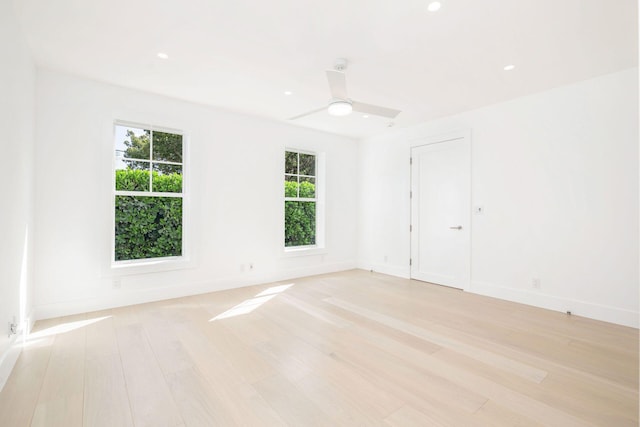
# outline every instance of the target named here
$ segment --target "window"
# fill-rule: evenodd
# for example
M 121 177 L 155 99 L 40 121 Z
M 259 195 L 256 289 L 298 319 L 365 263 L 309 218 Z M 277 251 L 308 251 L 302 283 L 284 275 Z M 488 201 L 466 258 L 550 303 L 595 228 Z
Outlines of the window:
M 285 173 L 284 177 L 285 197 L 285 227 L 284 240 L 285 248 L 315 246 L 317 242 L 317 230 L 316 223 L 317 201 L 316 180 L 317 160 L 315 154 L 291 151 L 285 151 Z
M 140 127 L 116 124 L 115 129 L 114 211 L 114 262 L 177 257 L 183 255 L 183 138 L 181 134 Z

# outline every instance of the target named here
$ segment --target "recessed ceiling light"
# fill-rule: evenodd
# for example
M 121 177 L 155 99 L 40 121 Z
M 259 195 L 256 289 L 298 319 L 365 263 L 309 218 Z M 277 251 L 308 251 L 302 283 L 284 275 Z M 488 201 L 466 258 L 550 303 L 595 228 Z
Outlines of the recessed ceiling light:
M 161 59 L 167 59 L 169 58 L 168 54 L 167 54 L 163 52 L 159 52 L 158 54 L 157 52 L 157 57 Z
M 288 95 L 292 95 L 292 92 L 290 91 L 285 91 L 284 94 L 285 95 L 290 96 Z
M 441 7 L 441 3 L 436 1 L 429 3 L 428 7 L 428 11 L 433 12 L 434 12 L 438 11 Z
M 368 115 L 364 114 L 366 115 L 361 116 L 365 119 L 369 118 L 369 115 Z
M 511 64 L 504 66 L 503 70 L 504 69 L 506 71 L 510 71 L 514 69 L 515 67 L 515 65 Z

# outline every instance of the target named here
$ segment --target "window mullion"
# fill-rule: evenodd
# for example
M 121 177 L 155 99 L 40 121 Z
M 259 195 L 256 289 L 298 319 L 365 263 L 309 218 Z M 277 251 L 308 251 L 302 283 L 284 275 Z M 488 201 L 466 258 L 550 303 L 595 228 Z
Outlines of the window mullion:
M 296 179 L 297 183 L 296 190 L 296 197 L 299 198 L 300 194 L 300 154 L 298 151 L 297 156 L 297 162 L 296 167 L 297 165 L 296 174 Z
M 149 168 L 150 192 L 153 192 L 153 136 L 154 132 L 153 129 L 150 129 L 150 135 L 149 156 Z

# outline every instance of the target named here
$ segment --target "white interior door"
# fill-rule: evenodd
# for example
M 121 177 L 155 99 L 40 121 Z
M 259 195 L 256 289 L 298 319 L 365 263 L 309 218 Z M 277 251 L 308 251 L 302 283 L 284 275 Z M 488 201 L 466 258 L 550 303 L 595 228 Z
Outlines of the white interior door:
M 412 184 L 411 253 L 411 278 L 462 289 L 467 289 L 470 278 L 470 141 L 468 134 L 460 134 L 424 145 L 412 147 Z

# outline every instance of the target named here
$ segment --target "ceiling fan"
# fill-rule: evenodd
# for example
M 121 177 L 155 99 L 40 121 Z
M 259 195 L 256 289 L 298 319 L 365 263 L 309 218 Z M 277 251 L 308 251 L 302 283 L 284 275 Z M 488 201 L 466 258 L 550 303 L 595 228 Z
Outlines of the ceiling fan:
M 327 70 L 326 72 L 332 98 L 326 106 L 290 118 L 289 120 L 295 120 L 315 113 L 326 109 L 331 116 L 344 116 L 349 115 L 352 111 L 394 119 L 401 111 L 389 108 L 364 103 L 352 100 L 347 95 L 345 73 L 348 62 L 345 58 L 338 58 L 335 62 L 333 70 Z

